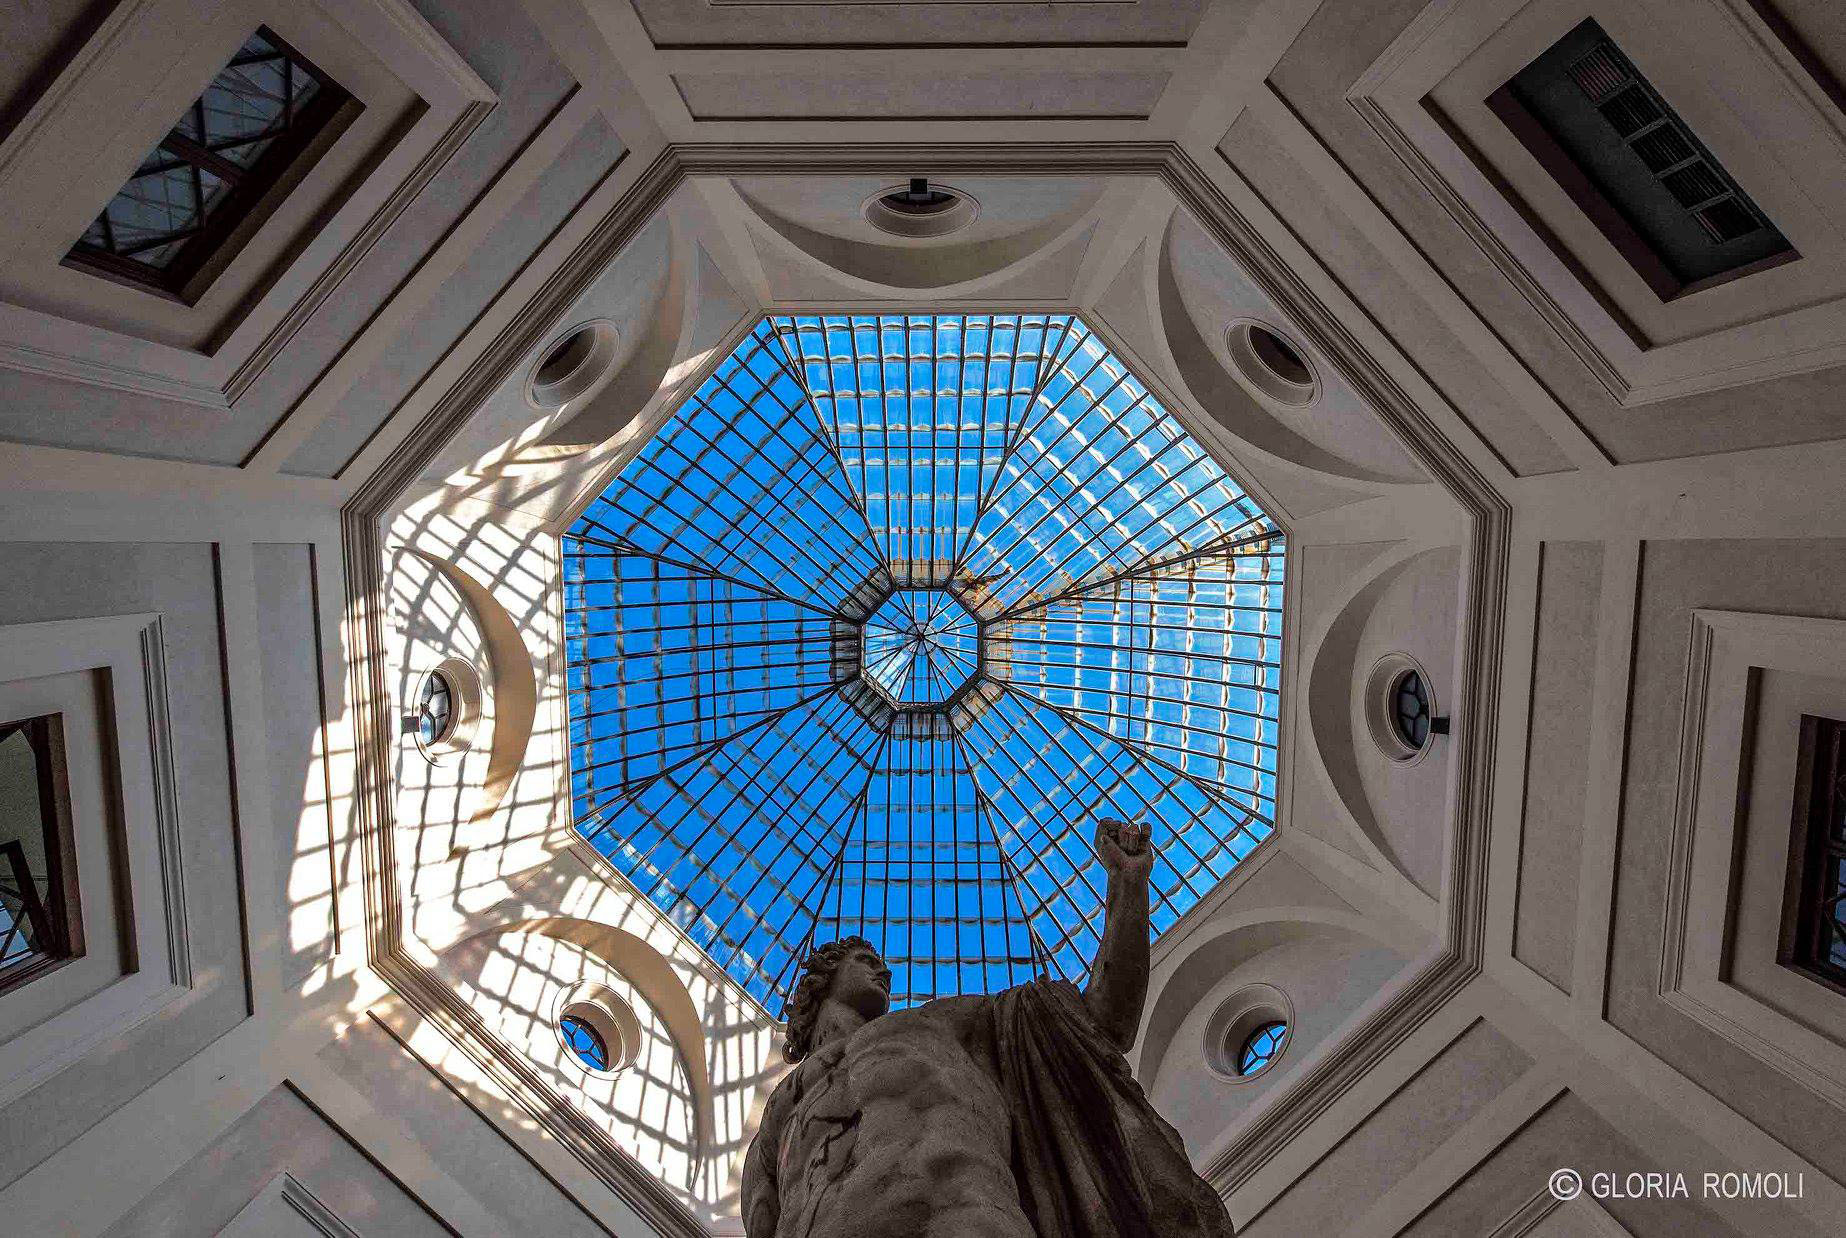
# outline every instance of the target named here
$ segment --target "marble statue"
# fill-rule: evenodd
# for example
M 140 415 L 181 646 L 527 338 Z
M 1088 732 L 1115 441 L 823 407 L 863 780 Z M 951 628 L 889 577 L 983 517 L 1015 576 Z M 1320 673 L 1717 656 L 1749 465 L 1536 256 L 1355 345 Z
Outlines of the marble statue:
M 948 997 L 889 1013 L 890 973 L 870 943 L 853 936 L 813 950 L 788 1008 L 786 1056 L 798 1065 L 773 1091 L 743 1167 L 742 1212 L 748 1238 L 1224 1238 L 1234 1231 L 1218 1196 L 1192 1169 L 1176 1131 L 1160 1118 L 1130 1075 L 1123 1053 L 1135 1041 L 1150 973 L 1148 877 L 1155 854 L 1146 827 L 1105 820 L 1096 833 L 1095 850 L 1107 873 L 1105 927 L 1089 985 L 1082 992 L 1069 982 L 1038 979 L 995 994 Z

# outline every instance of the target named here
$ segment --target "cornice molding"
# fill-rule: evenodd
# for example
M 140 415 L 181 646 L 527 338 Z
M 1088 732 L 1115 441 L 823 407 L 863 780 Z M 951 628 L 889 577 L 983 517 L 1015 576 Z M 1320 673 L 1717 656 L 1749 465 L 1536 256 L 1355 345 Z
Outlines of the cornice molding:
M 1390 427 L 1471 517 L 1462 673 L 1454 711 L 1457 778 L 1443 940 L 1400 990 L 1307 1071 L 1273 1092 L 1248 1126 L 1204 1170 L 1226 1194 L 1246 1182 L 1481 971 L 1485 937 L 1487 856 L 1512 507 L 1320 297 L 1287 263 L 1190 156 L 1174 143 L 1075 143 L 998 144 L 699 144 L 668 147 L 363 483 L 342 511 L 347 608 L 345 640 L 348 694 L 356 741 L 355 819 L 362 841 L 366 941 L 373 968 L 415 1009 L 593 1172 L 666 1234 L 700 1234 L 704 1229 L 658 1182 L 552 1090 L 457 995 L 404 953 L 389 769 L 393 730 L 385 678 L 383 520 L 484 399 L 510 377 L 562 314 L 681 184 L 694 175 L 905 173 L 922 162 L 944 173 L 1152 176 L 1166 185 Z
M 1442 431 L 1185 152 L 1174 149 L 1162 177 L 1267 297 L 1286 310 L 1311 345 L 1328 358 L 1380 418 L 1396 430 L 1414 456 L 1472 517 L 1460 687 L 1456 701 L 1457 782 L 1443 943 L 1398 993 L 1302 1075 L 1273 1092 L 1256 1118 L 1203 1169 L 1208 1179 L 1226 1194 L 1238 1188 L 1481 971 L 1485 940 L 1488 842 L 1512 507 Z

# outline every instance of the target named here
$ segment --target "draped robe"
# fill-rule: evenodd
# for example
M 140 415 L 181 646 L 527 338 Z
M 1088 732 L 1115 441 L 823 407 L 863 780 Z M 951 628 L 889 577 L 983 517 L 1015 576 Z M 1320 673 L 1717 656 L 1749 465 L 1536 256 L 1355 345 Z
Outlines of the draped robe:
M 905 1238 L 973 1232 L 1053 1238 L 1230 1238 L 1234 1231 L 1218 1195 L 1193 1171 L 1178 1133 L 1158 1115 L 1130 1073 L 1125 1059 L 1096 1026 L 1081 992 L 1068 982 L 1037 980 L 991 996 L 941 999 L 875 1019 L 841 1044 L 823 1046 L 777 1086 L 745 1162 L 742 1208 L 750 1238 Z M 1008 1127 L 989 1141 L 964 1140 L 968 1157 L 992 1156 L 1004 1165 L 931 1158 L 926 1133 L 897 1147 L 895 1159 L 876 1145 L 892 1125 L 861 1121 L 865 1109 L 884 1101 L 878 1081 L 857 1089 L 840 1083 L 881 1046 L 902 1045 L 909 1028 L 941 1058 L 949 1036 L 964 1054 L 946 1067 L 978 1071 L 960 1090 L 999 1102 L 965 1107 Z M 994 1217 L 972 1210 L 956 1182 L 938 1181 L 929 1189 L 908 1189 L 892 1165 L 927 1159 L 941 1175 L 969 1174 L 988 1192 L 1002 1193 L 1009 1178 L 1015 1193 L 993 1202 Z M 880 1212 L 881 1192 L 903 1197 L 891 1212 Z

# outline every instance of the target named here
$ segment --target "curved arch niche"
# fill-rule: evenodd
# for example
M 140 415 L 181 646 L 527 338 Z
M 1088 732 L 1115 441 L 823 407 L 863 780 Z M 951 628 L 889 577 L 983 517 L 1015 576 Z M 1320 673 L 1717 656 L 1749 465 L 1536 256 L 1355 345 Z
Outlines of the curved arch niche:
M 1412 763 L 1393 758 L 1373 743 L 1368 718 L 1374 669 L 1386 655 L 1408 653 L 1430 676 L 1436 701 L 1446 700 L 1454 677 L 1462 559 L 1458 548 L 1428 549 L 1384 568 L 1349 599 L 1310 658 L 1308 703 L 1310 728 L 1321 767 L 1359 830 L 1379 853 L 1422 891 L 1433 896 L 1439 887 L 1446 842 L 1451 765 L 1448 739 L 1433 735 L 1425 755 Z
M 1404 955 L 1355 928 L 1356 921 L 1308 908 L 1271 909 L 1267 917 L 1230 925 L 1197 941 L 1182 959 L 1168 969 L 1152 1001 L 1144 1029 L 1137 1073 L 1158 1110 L 1178 1129 L 1193 1153 L 1214 1142 L 1343 1025 L 1408 962 Z M 1212 1068 L 1208 1033 L 1222 1033 L 1220 1007 L 1255 987 L 1265 985 L 1283 995 L 1290 1022 L 1287 1041 L 1275 1066 L 1249 1079 L 1228 1078 Z
M 714 1203 L 725 1170 L 709 1156 L 711 1096 L 704 1053 L 704 1036 L 691 997 L 664 957 L 630 933 L 585 921 L 533 921 L 475 935 L 444 952 L 441 967 L 467 1001 L 512 1048 L 522 1053 L 553 1088 L 587 1118 L 599 1124 L 629 1154 L 693 1205 Z M 560 1038 L 556 1024 L 572 1000 L 594 990 L 606 991 L 633 1013 L 638 1041 L 625 1068 L 608 1073 L 586 1072 Z

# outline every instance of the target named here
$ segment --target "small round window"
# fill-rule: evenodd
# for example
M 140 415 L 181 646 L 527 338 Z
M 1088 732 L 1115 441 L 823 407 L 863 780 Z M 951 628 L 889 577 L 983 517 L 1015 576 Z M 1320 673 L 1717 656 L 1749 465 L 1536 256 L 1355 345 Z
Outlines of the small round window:
M 1363 709 L 1370 736 L 1381 751 L 1395 763 L 1413 764 L 1431 750 L 1433 736 L 1448 733 L 1448 718 L 1439 715 L 1434 687 L 1427 671 L 1409 654 L 1398 652 L 1385 655 L 1374 666 L 1366 681 Z
M 596 983 L 586 983 L 577 986 L 562 997 L 552 1024 L 559 1042 L 573 1063 L 592 1074 L 606 1076 L 616 1075 L 633 1063 L 643 1043 L 642 1025 L 630 1004 L 606 986 Z
M 1280 1053 L 1287 1039 L 1288 1027 L 1287 1022 L 1276 1020 L 1262 1024 L 1248 1033 L 1237 1053 L 1237 1074 L 1241 1077 L 1251 1077 L 1267 1068 Z
M 979 213 L 978 203 L 965 192 L 931 182 L 925 177 L 913 177 L 905 184 L 880 190 L 861 205 L 865 218 L 872 226 L 885 233 L 901 237 L 922 238 L 945 236 L 971 224 Z
M 1297 351 L 1278 334 L 1262 326 L 1252 325 L 1249 330 L 1250 343 L 1257 358 L 1273 373 L 1286 382 L 1298 386 L 1312 386 L 1313 374 Z
M 565 1046 L 587 1067 L 597 1072 L 609 1070 L 610 1057 L 607 1043 L 602 1035 L 590 1022 L 577 1014 L 565 1014 L 558 1020 L 558 1032 Z
M 424 746 L 438 745 L 448 738 L 453 729 L 456 715 L 456 688 L 444 672 L 438 670 L 429 672 L 424 678 L 416 717 L 417 737 Z
M 1319 399 L 1320 385 L 1313 367 L 1302 350 L 1279 329 L 1253 319 L 1238 319 L 1227 330 L 1226 345 L 1235 368 L 1248 384 L 1271 401 L 1289 408 L 1305 407 Z
M 1397 736 L 1406 746 L 1414 750 L 1421 750 L 1427 743 L 1430 735 L 1431 707 L 1427 684 L 1418 670 L 1410 669 L 1399 674 L 1390 691 L 1391 721 Z
M 466 751 L 472 746 L 482 714 L 483 693 L 479 674 L 472 665 L 459 658 L 447 658 L 412 681 L 403 718 L 403 734 L 413 738 L 424 757 L 434 762 L 448 755 Z
M 535 383 L 548 387 L 558 384 L 572 375 L 588 360 L 594 349 L 595 335 L 589 328 L 581 328 L 556 345 L 541 362 L 535 374 Z
M 911 215 L 937 214 L 952 208 L 959 199 L 955 194 L 933 185 L 925 178 L 911 178 L 906 187 L 887 192 L 879 198 L 879 202 L 888 209 Z
M 527 382 L 527 397 L 532 406 L 549 411 L 559 411 L 569 407 L 577 407 L 604 387 L 617 371 L 619 335 L 614 323 L 599 318 L 579 325 L 551 343 L 531 370 Z
M 1268 1068 L 1282 1053 L 1293 1019 L 1293 1008 L 1287 996 L 1274 986 L 1259 982 L 1243 986 L 1222 1000 L 1205 1023 L 1203 1048 L 1206 1064 L 1211 1074 L 1228 1083 L 1239 1084 L 1252 1080 Z

